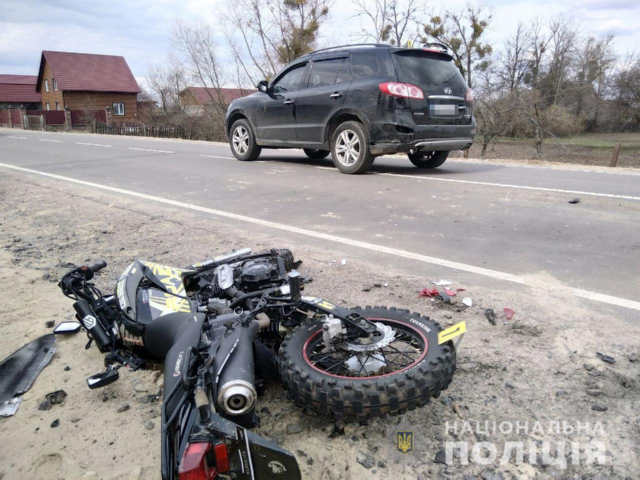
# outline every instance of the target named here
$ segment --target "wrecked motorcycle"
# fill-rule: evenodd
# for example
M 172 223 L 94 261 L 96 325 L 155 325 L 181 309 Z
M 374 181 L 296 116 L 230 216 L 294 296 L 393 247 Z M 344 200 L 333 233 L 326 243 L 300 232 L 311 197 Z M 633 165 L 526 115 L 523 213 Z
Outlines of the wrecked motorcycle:
M 279 377 L 295 405 L 337 421 L 362 421 L 385 414 L 395 414 L 424 405 L 449 385 L 455 369 L 455 348 L 451 340 L 439 340 L 440 326 L 429 318 L 404 310 L 384 307 L 344 308 L 321 298 L 302 296 L 301 292 L 308 281 L 296 269 L 298 264 L 289 250 L 273 250 L 255 254 L 248 248 L 182 269 L 140 260 L 132 262 L 118 279 L 114 295 L 103 295 L 91 280 L 107 263 L 78 267 L 65 274 L 59 284 L 64 294 L 73 299 L 76 316 L 90 339 L 105 356 L 105 370 L 86 379 L 91 389 L 116 381 L 121 365 L 136 369 L 162 362 L 164 366 L 164 391 L 162 407 L 162 480 L 207 480 L 216 478 L 255 479 L 278 478 L 292 480 L 301 478 L 295 456 L 275 444 L 246 430 L 257 425 L 256 400 L 266 381 Z M 74 327 L 65 321 L 55 329 L 59 333 Z

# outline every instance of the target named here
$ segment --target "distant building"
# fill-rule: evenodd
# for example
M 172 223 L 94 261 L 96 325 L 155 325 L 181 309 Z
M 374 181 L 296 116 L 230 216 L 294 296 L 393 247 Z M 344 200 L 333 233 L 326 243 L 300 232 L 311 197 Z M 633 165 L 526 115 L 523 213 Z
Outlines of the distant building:
M 113 121 L 137 121 L 137 95 L 140 89 L 125 59 L 121 56 L 49 51 L 42 51 L 36 88 L 41 95 L 42 110 L 62 110 L 66 108 L 71 110 L 94 111 L 110 108 Z
M 0 74 L 0 109 L 13 108 L 21 108 L 29 110 L 41 109 L 41 95 L 36 91 L 37 77 L 28 75 L 10 75 Z
M 202 114 L 206 106 L 219 105 L 225 108 L 234 100 L 251 94 L 256 91 L 252 89 L 232 88 L 222 88 L 218 89 L 214 88 L 198 87 L 188 87 L 180 92 L 180 102 L 186 113 L 192 115 Z

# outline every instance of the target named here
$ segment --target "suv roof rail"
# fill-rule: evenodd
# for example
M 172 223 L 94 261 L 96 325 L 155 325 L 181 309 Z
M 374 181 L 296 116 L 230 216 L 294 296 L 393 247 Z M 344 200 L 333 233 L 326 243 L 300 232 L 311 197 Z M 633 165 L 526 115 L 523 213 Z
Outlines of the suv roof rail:
M 324 48 L 313 51 L 306 55 L 311 55 L 322 52 L 334 50 L 343 49 L 354 47 L 376 47 L 381 48 L 385 47 L 389 48 L 391 45 L 383 43 L 359 43 L 355 44 L 347 44 Z

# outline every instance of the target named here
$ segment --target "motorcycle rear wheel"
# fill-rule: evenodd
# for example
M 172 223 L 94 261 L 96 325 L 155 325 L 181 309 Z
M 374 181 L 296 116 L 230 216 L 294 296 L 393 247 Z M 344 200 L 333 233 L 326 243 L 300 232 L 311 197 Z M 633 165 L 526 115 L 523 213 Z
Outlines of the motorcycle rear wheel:
M 346 366 L 347 356 L 354 353 L 339 350 L 326 352 L 322 344 L 322 323 L 309 321 L 293 330 L 285 339 L 279 349 L 278 360 L 280 375 L 289 396 L 299 407 L 310 409 L 319 415 L 346 422 L 363 421 L 388 414 L 399 414 L 427 404 L 432 396 L 436 398 L 450 383 L 455 370 L 456 356 L 451 341 L 438 346 L 438 332 L 442 330 L 438 323 L 424 316 L 404 310 L 385 307 L 357 307 L 353 309 L 372 321 L 392 326 L 395 333 L 394 342 L 373 352 L 367 358 L 361 353 L 357 360 L 362 367 L 358 370 Z M 374 372 L 361 371 L 372 357 L 375 366 L 375 359 L 384 360 L 385 366 Z

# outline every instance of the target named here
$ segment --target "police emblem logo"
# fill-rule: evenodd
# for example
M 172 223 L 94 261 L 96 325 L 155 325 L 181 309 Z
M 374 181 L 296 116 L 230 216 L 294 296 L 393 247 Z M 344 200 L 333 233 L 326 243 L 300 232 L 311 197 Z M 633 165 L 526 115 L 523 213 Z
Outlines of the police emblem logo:
M 402 431 L 404 432 L 396 432 L 397 442 L 397 449 L 403 453 L 407 453 L 413 449 L 413 432 Z

